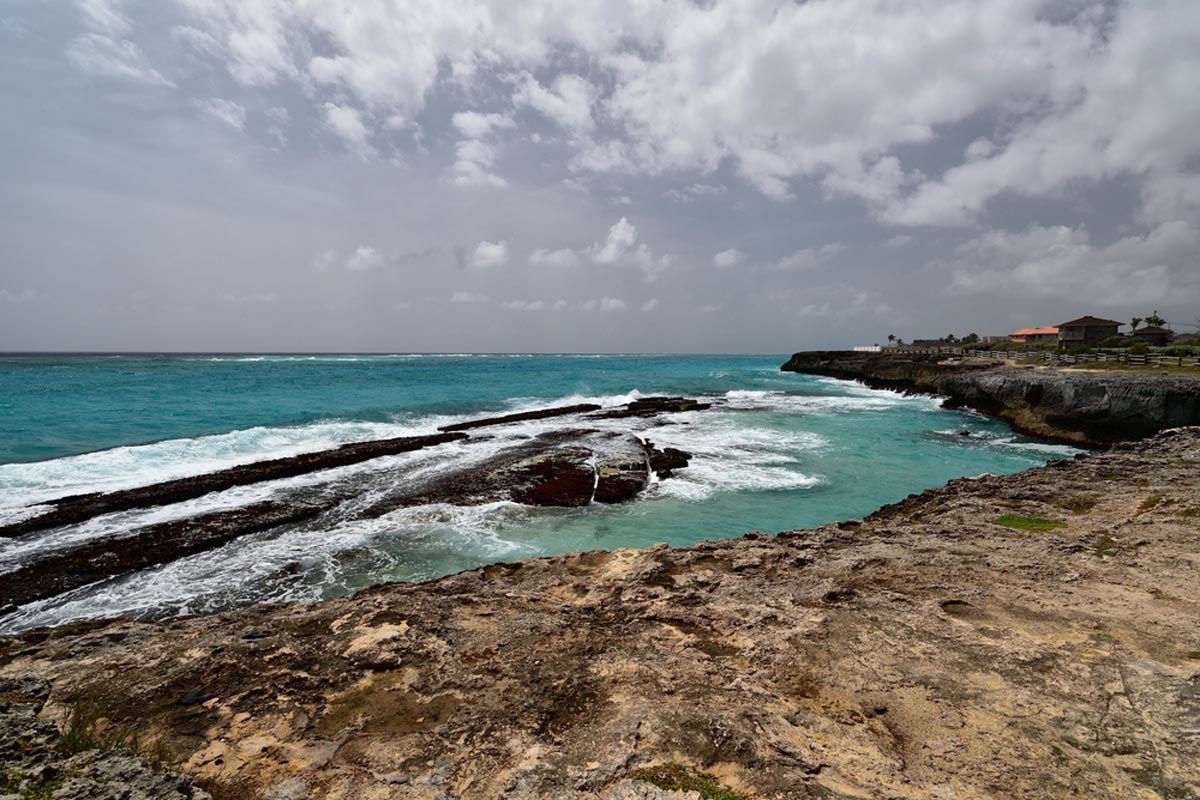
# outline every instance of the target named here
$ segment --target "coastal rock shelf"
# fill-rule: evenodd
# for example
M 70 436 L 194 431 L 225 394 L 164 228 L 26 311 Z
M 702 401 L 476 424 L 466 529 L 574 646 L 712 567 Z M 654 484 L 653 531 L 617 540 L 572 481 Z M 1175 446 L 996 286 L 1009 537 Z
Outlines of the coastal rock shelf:
M 31 700 L 13 688 L 1 701 L 59 720 L 86 701 L 109 730 L 135 733 L 197 784 L 225 797 L 533 799 L 679 798 L 641 781 L 647 774 L 703 775 L 729 798 L 1081 798 L 1117 800 L 1200 797 L 1200 560 L 1200 429 L 1190 427 L 1014 475 L 955 480 L 857 520 L 776 535 L 759 534 L 689 547 L 584 553 L 484 567 L 423 584 L 387 584 L 324 603 L 274 606 L 160 622 L 98 621 L 0 638 L 0 681 L 36 689 Z
M 991 362 L 978 362 L 929 354 L 862 353 L 846 351 L 796 352 L 781 370 L 859 381 L 871 387 L 945 396 L 948 408 L 966 407 L 1003 419 L 1019 432 L 1073 444 L 1100 446 L 1141 438 L 1167 428 L 1200 424 L 1200 377 L 1177 375 L 1149 375 L 1038 367 L 997 367 Z
M 632 433 L 567 426 L 543 433 L 482 459 L 430 476 L 392 468 L 381 497 L 363 509 L 354 506 L 363 488 L 356 480 L 333 480 L 284 491 L 280 498 L 133 528 L 96 540 L 87 540 L 33 555 L 17 568 L 0 574 L 0 611 L 6 611 L 100 581 L 216 548 L 241 536 L 302 524 L 329 513 L 374 519 L 399 509 L 431 504 L 468 505 L 511 502 L 533 506 L 581 507 L 593 502 L 613 503 L 631 500 L 649 486 L 652 473 L 662 480 L 688 464 L 688 454 L 672 448 L 660 449 Z M 594 404 L 580 404 L 447 425 L 440 434 L 347 444 L 334 449 L 240 466 L 218 472 L 108 493 L 73 496 L 49 503 L 49 511 L 0 529 L 0 537 L 29 536 L 112 513 L 170 505 L 228 489 L 364 463 L 373 459 L 453 444 L 469 447 L 488 439 L 473 440 L 463 431 L 568 416 L 577 424 L 599 418 L 581 416 L 601 409 Z M 640 418 L 709 407 L 687 398 L 638 399 L 604 419 Z

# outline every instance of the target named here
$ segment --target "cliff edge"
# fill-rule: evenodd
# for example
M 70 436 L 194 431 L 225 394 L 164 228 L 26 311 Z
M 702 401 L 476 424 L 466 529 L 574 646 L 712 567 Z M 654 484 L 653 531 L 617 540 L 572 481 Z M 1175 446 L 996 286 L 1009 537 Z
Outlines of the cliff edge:
M 258 607 L 225 614 L 156 622 L 110 621 L 46 629 L 0 639 L 0 682 L 41 687 L 42 718 L 63 721 L 87 707 L 101 732 L 130 731 L 216 798 L 691 798 L 1107 798 L 1200 798 L 1200 429 L 1190 428 L 1014 475 L 957 480 L 854 521 L 776 535 L 757 534 L 685 548 L 585 553 L 490 566 L 419 585 L 389 584 L 325 603 Z M 22 702 L 15 689 L 0 704 Z
M 978 362 L 940 355 L 815 351 L 795 353 L 781 370 L 855 380 L 872 387 L 945 396 L 947 407 L 967 407 L 1005 420 L 1019 432 L 1079 445 L 1101 447 L 1117 442 L 1136 440 L 1167 428 L 1200 425 L 1200 372 L 1196 376 L 1093 371 L 1029 366 L 994 366 L 994 362 Z

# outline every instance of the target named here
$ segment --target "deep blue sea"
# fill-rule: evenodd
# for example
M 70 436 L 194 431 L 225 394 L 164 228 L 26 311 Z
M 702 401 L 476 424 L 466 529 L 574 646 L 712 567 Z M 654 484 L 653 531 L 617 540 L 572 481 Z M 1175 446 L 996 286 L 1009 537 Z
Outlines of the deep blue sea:
M 836 380 L 779 372 L 780 356 L 400 355 L 121 355 L 0 356 L 0 521 L 17 518 L 23 506 L 70 494 L 117 489 L 367 439 L 433 432 L 437 426 L 465 418 L 584 401 L 616 406 L 639 396 L 668 393 L 704 398 L 717 404 L 709 411 L 673 415 L 644 435 L 695 454 L 691 466 L 628 504 L 577 509 L 531 509 L 505 504 L 468 508 L 437 506 L 407 509 L 373 520 L 354 519 L 244 537 L 220 549 L 31 605 L 0 619 L 0 630 L 110 614 L 163 615 L 226 608 L 262 601 L 330 597 L 385 580 L 422 580 L 490 562 L 560 552 L 666 543 L 680 545 L 757 530 L 773 532 L 862 516 L 881 506 L 956 477 L 1019 471 L 1078 451 L 1014 435 L 1003 423 L 968 412 L 943 410 L 934 398 L 907 397 Z M 239 488 L 174 506 L 102 517 L 71 528 L 0 543 L 0 576 L 38 553 L 101 537 L 118 537 L 136 525 L 257 501 L 312 477 Z M 453 468 L 456 458 L 478 457 L 448 447 L 345 469 L 376 478 L 399 465 L 431 471 Z M 496 441 L 537 433 L 546 422 L 509 426 Z

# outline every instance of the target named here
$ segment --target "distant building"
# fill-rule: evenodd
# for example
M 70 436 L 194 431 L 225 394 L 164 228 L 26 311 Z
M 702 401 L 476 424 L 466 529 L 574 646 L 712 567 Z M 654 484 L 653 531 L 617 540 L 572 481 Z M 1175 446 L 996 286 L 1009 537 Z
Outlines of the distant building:
M 1149 326 L 1132 331 L 1139 342 L 1152 346 L 1164 346 L 1168 344 L 1174 336 L 1174 332 L 1168 329 L 1157 326 Z
M 1016 330 L 1009 335 L 1008 339 L 1011 343 L 1057 345 L 1059 338 L 1059 328 L 1052 326 L 1024 328 Z
M 1088 316 L 1058 325 L 1058 343 L 1060 347 L 1071 347 L 1097 344 L 1110 337 L 1117 335 L 1119 328 L 1125 323 Z

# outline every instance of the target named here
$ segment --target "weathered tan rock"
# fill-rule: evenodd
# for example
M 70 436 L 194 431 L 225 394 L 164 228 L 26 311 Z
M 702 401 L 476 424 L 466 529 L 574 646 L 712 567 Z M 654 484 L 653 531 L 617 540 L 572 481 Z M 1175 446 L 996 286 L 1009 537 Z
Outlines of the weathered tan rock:
M 89 623 L 0 640 L 0 677 L 39 676 L 53 687 L 46 713 L 60 718 L 75 698 L 90 697 L 118 724 L 159 741 L 199 783 L 243 781 L 265 797 L 352 798 L 617 798 L 642 790 L 628 783 L 640 769 L 673 761 L 707 773 L 730 790 L 754 798 L 1090 798 L 1130 800 L 1200 797 L 1200 429 L 1188 429 L 1012 476 L 959 480 L 881 510 L 865 520 L 694 546 L 577 554 L 487 567 L 420 585 L 387 585 L 321 604 L 270 606 L 172 621 Z M 995 524 L 1004 513 L 1060 521 L 1066 526 L 1036 533 Z

